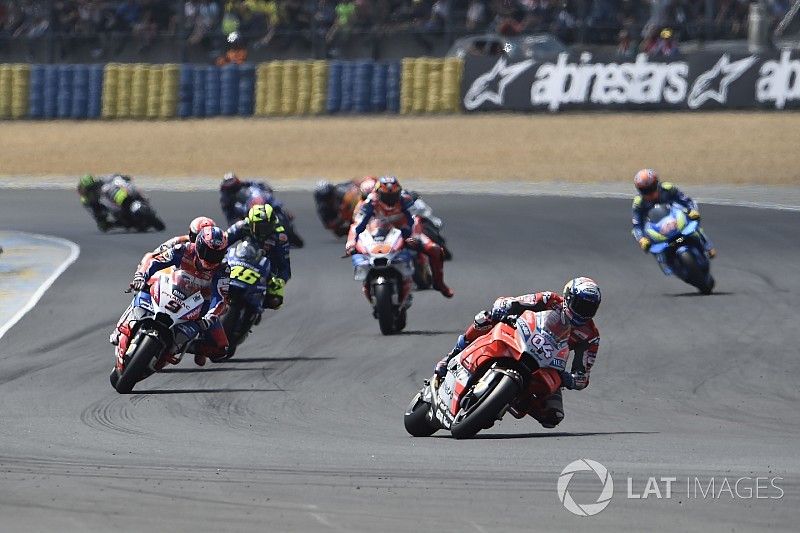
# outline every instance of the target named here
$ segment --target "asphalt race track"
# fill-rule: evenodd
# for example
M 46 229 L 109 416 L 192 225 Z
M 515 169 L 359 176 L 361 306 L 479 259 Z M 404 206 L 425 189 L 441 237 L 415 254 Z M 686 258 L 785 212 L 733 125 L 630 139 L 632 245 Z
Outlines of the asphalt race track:
M 81 245 L 81 258 L 58 279 L 33 310 L 0 341 L 0 528 L 4 531 L 379 531 L 640 530 L 748 531 L 769 528 L 796 531 L 800 505 L 800 428 L 797 314 L 800 301 L 799 213 L 705 205 L 704 226 L 721 252 L 712 266 L 718 293 L 708 297 L 695 297 L 692 288 L 660 273 L 654 261 L 640 252 L 629 234 L 629 201 L 540 197 L 428 196 L 443 220 L 456 259 L 447 265 L 447 279 L 457 293 L 451 302 L 432 292 L 417 293 L 405 334 L 383 338 L 346 260 L 339 259 L 343 245 L 318 225 L 310 192 L 282 195 L 296 213 L 308 247 L 292 253 L 294 275 L 283 310 L 268 316 L 230 363 L 197 368 L 190 359 L 140 384 L 132 396 L 119 396 L 107 382 L 113 359 L 107 333 L 129 300 L 123 291 L 142 252 L 185 228 L 192 216 L 220 214 L 214 193 L 158 193 L 152 202 L 169 227 L 165 234 L 100 234 L 71 191 L 3 191 L 0 197 L 0 228 L 60 236 Z M 597 321 L 603 340 L 589 389 L 565 393 L 567 419 L 555 430 L 545 430 L 532 420 L 507 419 L 472 441 L 454 441 L 444 434 L 425 439 L 410 438 L 403 429 L 402 414 L 409 400 L 473 315 L 499 295 L 559 288 L 576 273 L 597 278 L 605 297 Z M 581 457 L 604 463 L 615 480 L 615 495 L 607 509 L 593 517 L 573 517 L 559 502 L 555 484 L 564 466 Z M 577 473 L 568 489 L 577 502 L 594 503 L 602 486 L 595 475 Z M 642 495 L 649 477 L 676 477 L 670 499 L 659 480 L 661 498 L 631 499 L 625 494 Z M 717 484 L 706 498 L 687 479 Z M 741 477 L 738 497 L 720 489 L 724 478 L 731 486 Z

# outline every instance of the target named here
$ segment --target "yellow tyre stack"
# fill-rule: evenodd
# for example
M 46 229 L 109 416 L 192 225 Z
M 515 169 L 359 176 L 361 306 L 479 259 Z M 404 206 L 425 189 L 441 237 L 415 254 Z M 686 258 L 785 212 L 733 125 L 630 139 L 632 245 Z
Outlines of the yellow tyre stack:
M 28 117 L 30 74 L 30 65 L 24 64 L 19 64 L 12 67 L 12 78 L 11 117 L 16 119 Z
M 267 88 L 268 63 L 262 63 L 257 66 L 256 72 L 255 95 L 255 116 L 266 116 Z
M 133 119 L 141 119 L 146 118 L 149 71 L 148 65 L 138 64 L 133 67 L 131 86 L 130 114 Z
M 179 65 L 173 64 L 165 64 L 162 69 L 162 78 L 160 92 L 160 98 L 158 114 L 158 118 L 163 119 L 170 119 L 176 117 L 179 97 L 180 73 L 180 69 Z
M 12 88 L 12 65 L 8 64 L 0 64 L 0 119 L 9 119 L 11 116 Z
M 309 110 L 311 114 L 318 115 L 325 112 L 327 95 L 328 62 L 322 60 L 312 61 L 311 68 L 311 96 Z
M 101 116 L 105 119 L 109 119 L 116 118 L 117 114 L 117 97 L 119 81 L 120 64 L 107 64 L 104 70 L 103 88 L 102 95 L 102 111 Z
M 151 119 L 158 119 L 161 107 L 161 95 L 163 72 L 162 66 L 152 65 L 148 70 L 146 98 L 146 118 Z
M 452 57 L 444 60 L 443 70 L 442 91 L 442 111 L 454 113 L 461 111 L 460 98 L 460 90 L 463 68 L 463 59 Z
M 131 99 L 132 89 L 133 67 L 129 65 L 120 65 L 119 70 L 117 92 L 117 106 L 115 118 L 124 119 L 131 118 Z
M 297 61 L 285 61 L 283 67 L 281 89 L 281 115 L 295 115 L 297 106 L 297 88 L 298 78 L 297 80 L 298 65 Z
M 427 86 L 427 98 L 425 108 L 425 113 L 439 113 L 443 110 L 442 99 L 443 59 L 428 59 Z
M 298 115 L 304 115 L 309 113 L 312 93 L 312 63 L 309 61 L 299 61 L 297 67 L 297 97 L 295 113 Z
M 283 61 L 274 61 L 269 64 L 267 68 L 267 81 L 266 108 L 266 114 L 270 116 L 276 116 L 280 114 L 282 107 L 281 94 L 283 71 Z

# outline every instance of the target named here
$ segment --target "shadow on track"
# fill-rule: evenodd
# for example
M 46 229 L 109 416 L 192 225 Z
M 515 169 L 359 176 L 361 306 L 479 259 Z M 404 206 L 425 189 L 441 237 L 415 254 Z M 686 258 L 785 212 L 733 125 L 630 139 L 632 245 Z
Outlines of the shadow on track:
M 237 371 L 256 371 L 271 370 L 267 367 L 246 367 L 214 366 L 216 367 L 204 368 L 169 368 L 161 370 L 159 373 L 165 374 L 178 373 L 195 373 Z
M 174 394 L 195 394 L 218 393 L 249 392 L 287 392 L 282 389 L 269 389 L 247 388 L 214 388 L 212 389 L 160 389 L 140 391 L 134 391 L 132 395 L 151 395 Z
M 515 434 L 509 433 L 479 434 L 471 438 L 474 440 L 495 440 L 516 439 L 539 438 L 576 437 L 601 436 L 626 435 L 635 435 L 639 434 L 644 435 L 657 434 L 660 432 L 652 431 L 619 431 L 617 432 L 563 432 L 541 433 L 523 433 Z M 453 438 L 448 434 L 434 435 L 435 438 Z
M 326 361 L 336 359 L 333 357 L 311 357 L 299 356 L 301 357 L 273 358 L 268 357 L 264 358 L 240 358 L 238 357 L 225 361 L 225 364 L 257 362 L 285 362 L 308 361 Z
M 699 292 L 687 292 L 674 294 L 664 294 L 664 296 L 669 296 L 677 298 L 680 297 L 704 297 L 723 296 L 734 295 L 737 293 L 721 291 L 717 292 L 715 291 L 710 294 L 706 295 Z

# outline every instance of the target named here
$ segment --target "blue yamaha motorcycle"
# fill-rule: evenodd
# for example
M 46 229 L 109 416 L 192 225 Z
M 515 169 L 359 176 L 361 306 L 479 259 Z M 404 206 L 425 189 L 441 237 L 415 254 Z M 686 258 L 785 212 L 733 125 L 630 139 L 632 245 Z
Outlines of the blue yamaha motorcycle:
M 226 359 L 233 357 L 237 348 L 248 336 L 253 326 L 261 322 L 262 305 L 270 276 L 271 263 L 268 258 L 259 247 L 246 238 L 229 249 L 226 255 L 226 261 L 230 268 L 229 303 L 229 309 L 221 320 L 229 342 L 229 347 L 226 355 Z
M 703 247 L 699 232 L 699 221 L 690 220 L 682 206 L 657 203 L 649 212 L 644 228 L 645 234 L 652 242 L 649 252 L 655 255 L 665 275 L 675 275 L 685 282 L 695 287 L 703 294 L 710 294 L 714 287 L 715 281 L 710 272 L 710 264 Z

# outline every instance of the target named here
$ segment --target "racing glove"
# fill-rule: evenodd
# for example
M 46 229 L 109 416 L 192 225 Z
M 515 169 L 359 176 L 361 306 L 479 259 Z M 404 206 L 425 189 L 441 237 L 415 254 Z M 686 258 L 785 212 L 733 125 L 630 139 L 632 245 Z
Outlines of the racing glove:
M 420 240 L 415 237 L 409 237 L 405 239 L 405 246 L 410 249 L 415 250 L 419 248 Z
M 692 220 L 699 220 L 700 218 L 700 214 L 698 210 L 697 209 L 693 209 L 688 212 L 688 218 Z
M 447 373 L 447 363 L 449 359 L 449 356 L 446 356 L 436 364 L 434 368 L 434 373 L 439 379 L 443 379 Z
M 212 327 L 217 321 L 218 317 L 214 315 L 210 315 L 202 318 L 203 319 L 198 320 L 198 325 L 202 331 L 206 331 Z
M 573 374 L 574 382 L 574 390 L 583 390 L 588 386 L 589 382 L 589 376 L 582 372 L 577 373 Z
M 344 253 L 345 257 L 353 256 L 356 252 L 356 247 L 355 243 L 348 243 L 345 248 L 345 252 Z
M 651 241 L 649 238 L 645 237 L 641 237 L 638 241 L 638 243 L 643 252 L 648 252 L 651 245 Z
M 145 274 L 141 272 L 136 272 L 132 280 L 129 285 L 132 290 L 137 291 L 143 291 L 146 286 L 146 282 L 147 282 Z

